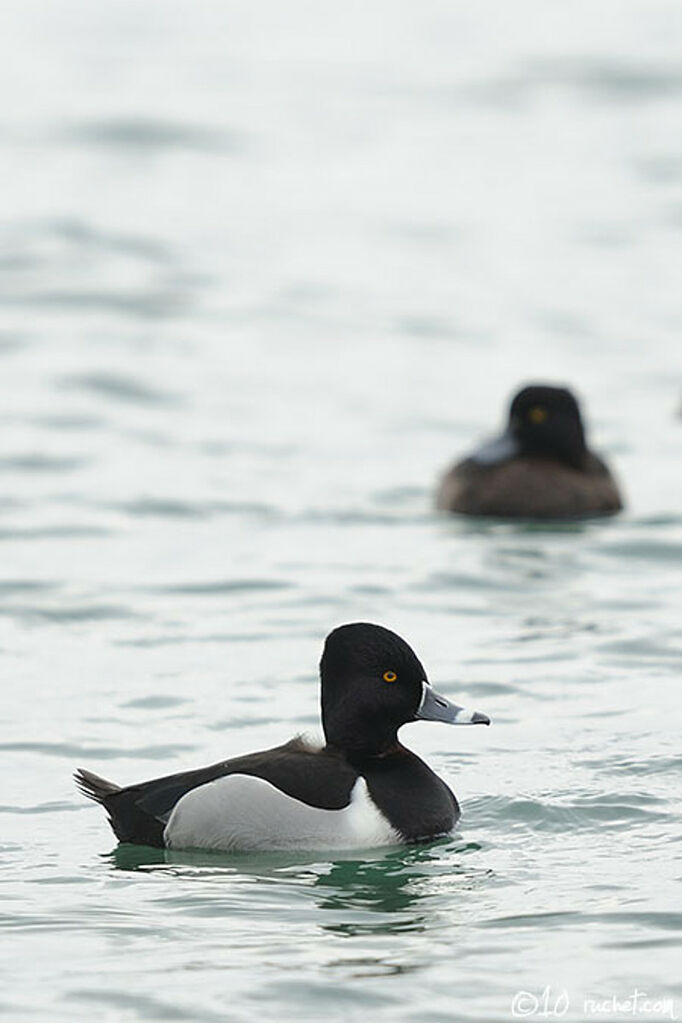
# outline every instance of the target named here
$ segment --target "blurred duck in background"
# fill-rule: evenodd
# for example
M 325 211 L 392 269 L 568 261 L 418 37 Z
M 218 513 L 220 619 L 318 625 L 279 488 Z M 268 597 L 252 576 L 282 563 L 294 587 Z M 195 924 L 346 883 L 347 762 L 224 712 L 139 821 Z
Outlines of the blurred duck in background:
M 579 405 L 573 394 L 567 389 L 544 385 L 529 385 L 518 391 L 511 404 L 508 423 L 501 435 L 487 442 L 447 471 L 441 479 L 436 498 L 437 509 L 469 515 L 543 519 L 572 519 L 611 514 L 621 511 L 623 505 L 618 486 L 606 464 L 587 445 Z

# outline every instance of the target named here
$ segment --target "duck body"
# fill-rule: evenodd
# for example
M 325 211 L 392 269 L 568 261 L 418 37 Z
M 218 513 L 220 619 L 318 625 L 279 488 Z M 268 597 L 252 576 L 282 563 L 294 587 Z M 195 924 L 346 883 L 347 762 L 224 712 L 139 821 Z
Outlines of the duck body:
M 194 848 L 234 851 L 289 849 L 347 849 L 427 841 L 451 831 L 461 814 L 452 790 L 424 762 L 397 740 L 397 728 L 406 721 L 422 719 L 458 723 L 490 723 L 485 715 L 467 712 L 434 693 L 416 656 L 401 638 L 379 626 L 358 623 L 336 629 L 328 638 L 321 666 L 323 716 L 327 745 L 315 746 L 298 737 L 276 748 L 225 760 L 210 766 L 121 787 L 81 768 L 74 777 L 82 793 L 104 806 L 118 841 L 173 849 Z M 358 638 L 374 641 L 376 648 L 353 649 Z
M 587 447 L 578 402 L 568 390 L 544 385 L 532 385 L 521 390 L 513 399 L 505 431 L 450 468 L 442 477 L 436 495 L 437 509 L 473 516 L 489 516 L 548 520 L 575 519 L 614 514 L 622 509 L 623 504 L 617 483 L 604 461 Z
M 228 760 L 198 770 L 184 772 L 121 788 L 81 768 L 75 778 L 81 791 L 105 807 L 114 833 L 121 842 L 173 848 L 196 848 L 229 850 L 308 848 L 351 848 L 424 841 L 451 831 L 460 815 L 458 803 L 448 786 L 417 756 L 399 744 L 389 754 L 352 763 L 341 753 L 328 747 L 316 748 L 298 737 L 280 747 Z
M 437 509 L 473 516 L 483 516 L 540 519 L 575 519 L 614 514 L 623 508 L 617 484 L 603 461 L 590 451 L 580 470 L 548 457 L 520 455 L 496 465 L 484 465 L 471 458 L 462 460 L 445 473 L 440 482 L 436 499 Z

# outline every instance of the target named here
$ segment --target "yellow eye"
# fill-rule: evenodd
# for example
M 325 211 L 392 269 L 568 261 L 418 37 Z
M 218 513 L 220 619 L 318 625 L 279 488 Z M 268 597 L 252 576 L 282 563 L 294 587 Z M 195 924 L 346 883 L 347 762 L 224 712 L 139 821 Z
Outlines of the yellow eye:
M 386 671 L 383 675 L 383 681 L 390 683 L 397 681 L 397 676 L 395 672 L 391 671 Z
M 528 419 L 534 424 L 542 424 L 547 418 L 547 413 L 546 409 L 540 406 L 537 406 L 530 409 L 528 413 Z

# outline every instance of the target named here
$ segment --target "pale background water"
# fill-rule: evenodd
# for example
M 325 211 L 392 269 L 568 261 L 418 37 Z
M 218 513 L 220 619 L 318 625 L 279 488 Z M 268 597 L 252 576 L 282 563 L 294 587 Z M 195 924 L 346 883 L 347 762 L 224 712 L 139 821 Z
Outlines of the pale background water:
M 14 0 L 0 14 L 1 123 L 0 548 L 2 1007 L 9 1021 L 446 1021 L 510 1019 L 515 991 L 567 993 L 569 1020 L 593 1019 L 583 1002 L 644 991 L 682 1013 L 681 669 L 682 525 L 682 287 L 682 6 L 673 0 L 307 3 Z M 459 833 L 429 847 L 351 856 L 200 857 L 115 849 L 103 813 L 76 794 L 69 773 L 80 764 L 125 783 L 210 762 L 318 729 L 316 665 L 326 631 L 355 619 L 382 621 L 412 642 L 441 691 L 492 716 L 490 730 L 409 725 L 401 736 L 451 782 L 464 808 Z M 437 472 L 498 424 L 517 384 L 538 378 L 573 384 L 585 403 L 595 446 L 612 460 L 627 493 L 628 512 L 613 521 L 555 528 L 456 520 L 430 510 Z

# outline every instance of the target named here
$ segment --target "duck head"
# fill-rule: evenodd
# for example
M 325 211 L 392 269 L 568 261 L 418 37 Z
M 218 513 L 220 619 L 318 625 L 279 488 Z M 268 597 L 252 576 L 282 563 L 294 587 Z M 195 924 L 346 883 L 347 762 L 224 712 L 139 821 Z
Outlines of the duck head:
M 327 636 L 320 665 L 322 720 L 327 743 L 351 755 L 382 755 L 397 744 L 397 731 L 404 724 L 418 720 L 438 721 L 450 724 L 490 724 L 490 719 L 484 714 L 469 711 L 450 702 L 432 689 L 423 666 L 410 646 L 397 634 L 381 626 L 367 623 L 354 623 L 338 627 Z
M 584 429 L 578 401 L 568 389 L 543 385 L 529 385 L 520 390 L 512 400 L 506 429 L 500 436 L 485 444 L 474 453 L 473 460 L 483 465 L 494 465 L 518 456 L 542 456 L 554 459 L 579 470 L 584 466 L 587 450 Z

